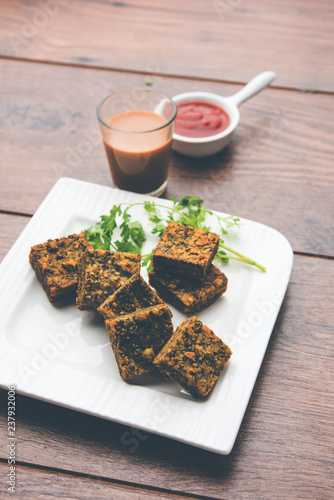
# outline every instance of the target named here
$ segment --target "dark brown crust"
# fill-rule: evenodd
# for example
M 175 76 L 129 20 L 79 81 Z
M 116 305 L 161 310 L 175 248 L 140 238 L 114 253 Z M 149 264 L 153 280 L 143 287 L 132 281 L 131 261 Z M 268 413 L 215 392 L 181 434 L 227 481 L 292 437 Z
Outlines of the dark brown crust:
M 101 304 L 98 310 L 104 317 L 106 319 L 111 319 L 123 315 L 135 312 L 142 309 L 164 303 L 158 295 L 140 275 L 136 274 L 128 280 Z
M 197 398 L 202 398 L 207 396 L 213 388 L 221 372 L 232 354 L 231 349 L 195 316 L 194 316 L 182 322 L 173 335 L 154 360 L 154 365 L 164 374 L 170 379 L 176 381 L 192 395 Z
M 191 277 L 196 280 L 203 281 L 214 257 L 218 249 L 219 239 L 220 235 L 174 222 L 169 222 L 160 239 L 153 253 L 152 263 L 154 272 L 161 273 L 176 274 Z
M 121 286 L 132 276 L 140 273 L 140 266 L 141 258 L 140 254 L 132 254 L 120 252 L 113 252 L 105 250 L 96 250 L 89 248 L 82 256 L 79 262 L 79 281 L 77 301 L 77 307 L 81 310 L 88 310 L 95 309 Z
M 51 303 L 55 303 L 62 300 L 69 299 L 75 299 L 75 295 L 78 287 L 78 261 L 86 249 L 90 245 L 86 237 L 84 232 L 78 234 L 74 234 L 57 239 L 49 239 L 47 242 L 33 246 L 30 251 L 29 258 L 30 263 L 33 268 Z
M 110 320 L 106 320 L 105 323 L 109 336 L 121 377 L 125 380 L 129 380 L 136 376 L 153 371 L 153 359 L 169 339 L 173 333 L 173 326 L 171 320 L 172 315 L 167 305 L 160 304 L 131 314 L 118 317 Z
M 198 312 L 210 305 L 224 293 L 226 292 L 228 281 L 226 276 L 215 266 L 211 266 L 203 282 L 200 283 L 192 279 L 182 278 L 164 274 L 158 274 L 154 272 L 149 273 L 149 282 L 151 286 L 155 288 L 162 299 L 185 313 L 193 313 Z

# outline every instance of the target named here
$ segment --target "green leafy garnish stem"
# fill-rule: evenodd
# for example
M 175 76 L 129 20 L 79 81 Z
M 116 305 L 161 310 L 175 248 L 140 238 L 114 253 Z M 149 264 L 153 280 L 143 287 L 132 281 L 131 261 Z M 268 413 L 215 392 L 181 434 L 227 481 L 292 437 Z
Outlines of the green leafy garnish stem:
M 254 266 L 261 270 L 262 272 L 266 272 L 266 268 L 260 264 L 253 260 L 245 256 L 246 257 L 237 257 L 230 255 L 225 255 L 222 259 L 222 260 L 227 259 L 231 259 L 236 260 L 240 262 L 246 263 L 246 264 Z
M 226 255 L 222 256 L 222 259 L 226 258 L 231 259 L 237 260 L 256 267 L 262 271 L 262 272 L 266 272 L 266 268 L 252 259 L 247 257 L 240 253 L 228 247 L 220 240 L 219 247 L 232 253 L 238 256 L 239 257 L 230 256 Z

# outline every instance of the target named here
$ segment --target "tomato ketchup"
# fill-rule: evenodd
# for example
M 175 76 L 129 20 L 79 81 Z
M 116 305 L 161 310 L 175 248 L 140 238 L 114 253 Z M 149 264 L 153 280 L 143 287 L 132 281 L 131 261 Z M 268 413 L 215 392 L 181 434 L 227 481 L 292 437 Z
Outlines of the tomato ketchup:
M 218 134 L 227 129 L 230 124 L 230 118 L 224 109 L 217 105 L 207 102 L 194 100 L 182 102 L 177 105 L 178 109 L 174 127 L 174 133 L 184 136 L 194 138 L 200 138 L 212 136 Z

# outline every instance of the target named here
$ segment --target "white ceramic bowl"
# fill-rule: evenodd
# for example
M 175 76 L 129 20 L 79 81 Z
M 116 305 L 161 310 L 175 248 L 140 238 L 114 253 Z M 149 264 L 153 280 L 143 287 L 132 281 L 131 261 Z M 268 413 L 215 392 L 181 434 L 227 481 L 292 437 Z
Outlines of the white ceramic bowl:
M 229 97 L 224 97 L 214 93 L 197 91 L 180 94 L 173 97 L 173 101 L 177 104 L 189 101 L 203 101 L 217 105 L 224 109 L 230 118 L 230 125 L 224 131 L 208 137 L 198 138 L 187 137 L 174 133 L 173 138 L 172 146 L 175 151 L 188 156 L 197 157 L 202 157 L 212 155 L 223 149 L 229 142 L 240 120 L 240 115 L 238 107 L 241 103 L 267 86 L 276 76 L 275 72 L 267 71 L 259 75 L 253 79 L 242 89 L 237 93 Z

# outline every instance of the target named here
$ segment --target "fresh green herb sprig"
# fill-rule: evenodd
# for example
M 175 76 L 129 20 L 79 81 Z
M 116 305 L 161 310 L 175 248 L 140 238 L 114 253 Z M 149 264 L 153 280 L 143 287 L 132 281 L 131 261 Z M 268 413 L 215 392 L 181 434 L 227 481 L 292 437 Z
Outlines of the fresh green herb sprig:
M 140 253 L 146 238 L 142 225 L 139 221 L 131 221 L 131 216 L 129 212 L 135 206 L 142 205 L 148 214 L 148 218 L 152 225 L 151 233 L 160 237 L 170 220 L 197 228 L 209 231 L 212 229 L 208 225 L 208 216 L 213 216 L 219 224 L 222 236 L 227 235 L 230 228 L 240 226 L 240 219 L 232 216 L 222 217 L 203 207 L 203 200 L 196 196 L 187 196 L 178 201 L 172 196 L 173 206 L 169 207 L 153 202 L 148 202 L 129 204 L 122 212 L 121 204 L 113 206 L 109 215 L 101 215 L 101 221 L 86 231 L 86 236 L 94 248 L 98 248 L 133 253 Z M 265 267 L 225 245 L 224 240 L 220 238 L 218 251 L 215 258 L 226 264 L 231 259 L 255 266 L 265 273 Z M 142 265 L 150 270 L 153 251 L 142 256 Z M 119 239 L 113 240 L 114 230 L 119 228 Z
M 130 205 L 123 212 L 121 208 L 121 204 L 112 206 L 112 208 L 109 215 L 103 215 L 99 218 L 102 220 L 94 226 L 85 231 L 87 238 L 95 249 L 113 250 L 121 252 L 136 253 L 141 253 L 143 243 L 147 240 L 142 225 L 139 221 L 131 221 L 131 214 L 129 213 Z M 119 228 L 119 239 L 112 240 L 116 228 Z

